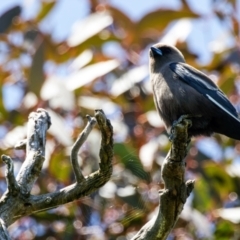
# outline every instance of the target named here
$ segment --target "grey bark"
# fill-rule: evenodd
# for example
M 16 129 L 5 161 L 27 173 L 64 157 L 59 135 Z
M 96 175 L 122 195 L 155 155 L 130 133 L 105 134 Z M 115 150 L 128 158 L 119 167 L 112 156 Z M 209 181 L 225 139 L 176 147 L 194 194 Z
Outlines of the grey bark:
M 110 179 L 112 172 L 113 144 L 113 130 L 110 121 L 107 119 L 102 110 L 95 110 L 95 117 L 87 116 L 88 120 L 88 124 L 78 137 L 71 150 L 70 159 L 75 177 L 76 182 L 71 185 L 51 193 L 39 195 L 31 195 L 30 192 L 41 171 L 44 160 L 46 137 L 46 132 L 51 124 L 50 118 L 47 112 L 43 109 L 38 109 L 37 112 L 31 113 L 29 117 L 27 139 L 22 141 L 15 146 L 19 149 L 26 148 L 26 158 L 16 178 L 14 175 L 14 167 L 12 159 L 8 156 L 2 154 L 2 159 L 6 166 L 7 191 L 3 195 L 0 200 L 0 239 L 10 239 L 7 229 L 8 226 L 21 217 L 56 207 L 60 205 L 68 203 L 87 195 L 98 189 L 102 186 Z M 165 189 L 160 192 L 160 205 L 158 213 L 156 217 L 143 226 L 141 230 L 133 237 L 134 240 L 138 239 L 166 239 L 176 222 L 182 210 L 186 200 L 193 188 L 194 181 L 184 181 L 185 165 L 184 158 L 185 158 L 189 141 L 187 131 L 191 121 L 182 118 L 173 126 L 172 139 L 172 146 L 164 162 L 162 169 L 162 177 L 165 183 Z M 77 158 L 78 151 L 97 122 L 102 136 L 101 146 L 99 154 L 100 158 L 99 169 L 88 176 L 84 177 L 81 171 Z
M 144 225 L 141 229 L 131 240 L 141 240 L 145 239 L 152 240 L 163 240 L 167 238 L 170 232 L 176 223 L 185 203 L 194 186 L 194 181 L 190 180 L 185 183 L 185 163 L 184 159 L 187 153 L 187 148 L 190 140 L 188 138 L 188 128 L 191 124 L 191 121 L 183 117 L 181 117 L 174 125 L 172 128 L 172 132 L 171 139 L 172 143 L 171 148 L 167 156 L 164 161 L 162 168 L 162 177 L 164 181 L 165 185 L 165 189 L 161 190 L 159 195 L 160 197 L 160 204 L 157 216 Z
M 76 179 L 76 183 L 52 193 L 37 195 L 31 195 L 30 193 L 34 183 L 37 179 L 40 173 L 44 161 L 46 137 L 46 132 L 51 124 L 50 118 L 47 112 L 43 109 L 39 109 L 29 115 L 27 139 L 16 145 L 17 148 L 26 148 L 26 158 L 16 178 L 14 175 L 14 167 L 12 159 L 8 156 L 2 154 L 2 159 L 6 166 L 6 177 L 8 189 L 3 195 L 0 200 L 0 239 L 10 239 L 7 229 L 7 227 L 19 218 L 33 213 L 56 207 L 63 204 L 67 203 L 88 195 L 98 189 L 108 181 L 111 176 L 112 172 L 113 142 L 113 130 L 110 121 L 107 119 L 102 110 L 95 110 L 95 118 L 88 116 L 88 124 L 79 136 L 73 146 L 70 159 Z M 99 170 L 84 178 L 77 160 L 77 153 L 96 123 L 97 123 L 102 134 L 102 138 L 99 156 L 100 156 Z

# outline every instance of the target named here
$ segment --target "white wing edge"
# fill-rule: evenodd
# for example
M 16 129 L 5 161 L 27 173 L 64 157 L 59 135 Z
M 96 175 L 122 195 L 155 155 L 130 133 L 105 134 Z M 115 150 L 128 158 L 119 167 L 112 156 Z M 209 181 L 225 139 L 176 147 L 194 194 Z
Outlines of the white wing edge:
M 238 121 L 239 123 L 240 121 L 240 119 L 239 119 L 226 109 L 216 101 L 210 96 L 207 94 L 206 95 L 210 101 L 211 101 L 220 108 L 227 113 L 232 117 Z

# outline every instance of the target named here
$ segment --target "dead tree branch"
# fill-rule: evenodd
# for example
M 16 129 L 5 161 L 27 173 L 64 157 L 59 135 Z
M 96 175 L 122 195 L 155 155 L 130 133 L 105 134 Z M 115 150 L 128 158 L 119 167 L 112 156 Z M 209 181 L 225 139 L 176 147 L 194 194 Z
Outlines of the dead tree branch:
M 7 229 L 9 225 L 19 218 L 34 213 L 57 207 L 57 206 L 68 203 L 90 194 L 101 187 L 110 179 L 112 172 L 113 144 L 113 130 L 110 121 L 107 119 L 102 110 L 95 110 L 95 117 L 87 116 L 88 123 L 77 139 L 72 148 L 70 158 L 76 182 L 69 186 L 54 192 L 40 195 L 30 195 L 34 183 L 39 176 L 44 161 L 46 137 L 46 132 L 51 124 L 50 117 L 46 111 L 38 108 L 37 112 L 31 113 L 29 117 L 28 126 L 27 139 L 20 142 L 16 148 L 23 148 L 25 145 L 26 153 L 26 158 L 16 178 L 13 172 L 14 167 L 12 159 L 8 156 L 2 154 L 2 159 L 6 166 L 6 177 L 8 189 L 0 199 L 0 239 L 10 239 Z M 185 182 L 184 176 L 185 172 L 185 164 L 184 159 L 186 155 L 189 141 L 187 131 L 191 123 L 188 119 L 182 118 L 173 126 L 172 139 L 172 146 L 162 166 L 162 175 L 165 185 L 165 189 L 160 192 L 160 206 L 157 216 L 146 224 L 142 228 L 133 239 L 149 239 L 166 239 L 176 222 L 182 210 L 187 198 L 193 189 L 194 181 L 189 181 Z M 99 170 L 85 177 L 82 174 L 78 161 L 78 152 L 96 123 L 101 131 L 102 139 L 99 155 L 100 157 Z
M 110 121 L 107 119 L 102 110 L 95 110 L 95 118 L 88 116 L 88 124 L 79 136 L 73 146 L 70 158 L 75 176 L 76 180 L 76 183 L 52 193 L 44 194 L 35 196 L 30 194 L 34 183 L 39 176 L 44 161 L 46 137 L 46 132 L 51 124 L 50 117 L 45 109 L 38 109 L 37 112 L 30 113 L 28 124 L 27 140 L 22 141 L 17 146 L 17 148 L 23 148 L 26 144 L 26 158 L 16 178 L 14 177 L 13 170 L 13 163 L 10 157 L 3 155 L 2 158 L 6 165 L 6 176 L 8 187 L 8 189 L 0 199 L 0 239 L 10 239 L 6 228 L 17 219 L 24 216 L 37 212 L 56 207 L 63 204 L 71 202 L 82 197 L 90 194 L 105 184 L 111 176 L 112 172 L 113 142 L 113 130 Z M 100 157 L 99 170 L 84 178 L 77 160 L 77 155 L 80 148 L 87 138 L 96 123 L 97 123 L 101 132 L 102 136 L 100 151 Z
M 160 192 L 160 204 L 157 216 L 142 227 L 142 228 L 131 240 L 139 240 L 143 239 L 154 240 L 165 240 L 174 226 L 183 208 L 187 198 L 193 189 L 194 185 L 194 181 L 191 180 L 186 182 L 184 178 L 185 172 L 185 163 L 184 159 L 187 153 L 187 149 L 189 142 L 187 131 L 189 126 L 191 125 L 191 121 L 187 119 L 182 118 L 173 126 L 172 141 L 172 145 L 170 150 L 167 156 L 164 161 L 162 168 L 162 177 L 164 181 L 165 185 L 165 189 Z

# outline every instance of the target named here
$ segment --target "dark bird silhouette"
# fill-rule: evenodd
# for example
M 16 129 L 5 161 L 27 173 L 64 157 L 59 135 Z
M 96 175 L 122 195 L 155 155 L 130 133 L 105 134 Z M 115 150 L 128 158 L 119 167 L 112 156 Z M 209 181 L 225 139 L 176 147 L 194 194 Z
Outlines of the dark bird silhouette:
M 238 118 L 237 112 L 224 93 L 216 86 L 214 82 L 203 73 L 185 63 L 184 57 L 180 51 L 175 47 L 159 43 L 150 47 L 150 76 L 152 85 L 155 104 L 159 114 L 163 120 L 168 131 L 169 132 L 173 123 L 179 119 L 183 115 L 192 121 L 192 125 L 188 130 L 189 137 L 200 135 L 204 135 L 208 136 L 215 132 L 222 134 L 234 139 L 240 140 L 240 121 Z

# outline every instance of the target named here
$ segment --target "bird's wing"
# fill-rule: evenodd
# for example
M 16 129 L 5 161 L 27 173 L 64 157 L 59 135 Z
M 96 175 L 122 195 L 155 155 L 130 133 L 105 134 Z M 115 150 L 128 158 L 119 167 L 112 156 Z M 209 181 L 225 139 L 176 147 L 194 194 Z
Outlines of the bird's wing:
M 181 80 L 192 87 L 197 91 L 208 99 L 219 108 L 236 120 L 240 122 L 236 111 L 232 104 L 229 101 L 223 92 L 205 75 L 201 72 L 194 68 L 186 64 L 177 62 L 176 63 L 172 63 L 169 65 L 171 70 L 176 74 L 177 74 L 180 80 Z

